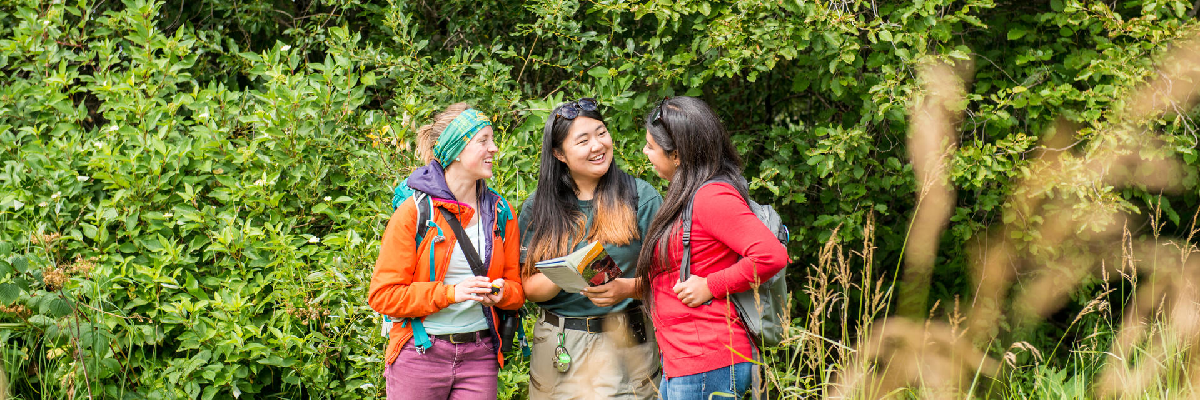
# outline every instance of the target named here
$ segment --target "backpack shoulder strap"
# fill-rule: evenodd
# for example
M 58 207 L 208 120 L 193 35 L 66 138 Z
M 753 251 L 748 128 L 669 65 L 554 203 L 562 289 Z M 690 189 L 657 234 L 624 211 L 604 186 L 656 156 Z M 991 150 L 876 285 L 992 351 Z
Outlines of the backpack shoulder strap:
M 430 281 L 436 280 L 436 269 L 434 251 L 434 246 L 443 236 L 440 227 L 433 223 L 432 217 L 433 207 L 432 198 L 426 193 L 419 191 L 415 191 L 413 198 L 417 207 L 417 224 L 415 232 L 415 242 L 418 247 L 422 244 L 426 232 L 432 229 L 436 229 L 436 236 L 429 246 L 429 271 Z M 422 354 L 433 345 L 423 324 L 423 318 L 407 318 L 413 331 L 415 346 L 418 352 Z
M 716 180 L 709 180 L 702 184 L 693 195 L 692 199 L 686 204 L 681 220 L 683 230 L 682 235 L 684 250 L 680 267 L 680 275 L 679 273 L 680 282 L 683 282 L 690 278 L 691 254 L 691 238 L 693 205 L 698 192 L 706 186 L 710 184 L 724 181 Z
M 429 228 L 428 223 L 431 219 L 432 213 L 432 203 L 431 196 L 422 191 L 413 189 L 409 186 L 406 178 L 394 189 L 391 203 L 393 210 L 398 209 L 400 205 L 409 198 L 413 198 L 417 209 L 417 221 L 415 237 L 415 241 L 418 245 L 422 242 L 426 232 Z
M 429 228 L 428 224 L 431 220 L 433 207 L 431 196 L 423 192 L 415 191 L 413 198 L 416 204 L 417 210 L 417 222 L 415 234 L 415 243 L 419 246 L 423 241 L 425 234 Z
M 501 237 L 501 240 L 505 240 L 507 223 L 513 218 L 512 210 L 505 197 L 496 192 L 495 190 L 488 186 L 488 190 L 499 199 L 496 208 L 496 222 L 495 233 Z
M 640 206 L 640 191 L 638 186 L 638 180 L 630 175 L 629 180 L 632 184 L 633 192 L 633 210 L 635 214 L 635 219 L 637 213 Z
M 414 200 L 417 211 L 417 217 L 414 236 L 416 246 L 420 246 L 423 242 L 426 232 L 436 228 L 438 237 L 435 237 L 434 243 L 442 236 L 441 228 L 431 223 L 433 206 L 431 196 L 424 192 L 410 188 L 405 179 L 395 188 L 391 203 L 394 209 L 398 208 L 402 203 L 410 198 Z M 422 353 L 432 345 L 428 335 L 424 328 L 422 318 L 405 318 L 401 320 L 401 326 L 409 325 L 413 331 L 415 344 L 418 352 Z M 395 320 L 384 314 L 384 323 L 382 327 L 383 336 L 387 337 Z M 429 246 L 430 255 L 429 272 L 432 281 L 436 275 L 433 253 L 433 241 Z

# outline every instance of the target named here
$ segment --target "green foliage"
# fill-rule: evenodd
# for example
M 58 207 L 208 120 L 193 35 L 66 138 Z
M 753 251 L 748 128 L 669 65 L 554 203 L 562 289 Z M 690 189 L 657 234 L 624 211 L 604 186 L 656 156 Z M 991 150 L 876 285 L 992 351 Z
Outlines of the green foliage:
M 620 166 L 662 186 L 641 154 L 643 116 L 661 96 L 698 95 L 717 108 L 745 159 L 754 197 L 773 200 L 794 232 L 789 250 L 797 265 L 815 265 L 818 251 L 838 226 L 839 241 L 862 241 L 863 224 L 875 220 L 876 258 L 884 266 L 897 265 L 914 202 L 912 174 L 905 151 L 907 107 L 917 89 L 913 69 L 922 59 L 973 60 L 976 68 L 952 176 L 959 200 L 942 251 L 934 294 L 943 299 L 968 292 L 965 243 L 1012 214 L 1005 204 L 1013 180 L 1027 176 L 1026 159 L 1058 115 L 1079 124 L 1081 145 L 1115 122 L 1116 99 L 1154 72 L 1151 60 L 1168 42 L 1196 29 L 1187 2 L 1142 0 L 1123 2 L 948 0 L 861 2 L 658 0 L 649 1 L 407 2 L 397 0 L 175 1 L 13 0 L 0 5 L 0 172 L 0 315 L 3 360 L 10 373 L 16 398 L 61 397 L 70 392 L 108 398 L 222 398 L 282 393 L 284 397 L 381 397 L 382 346 L 376 318 L 364 301 L 392 186 L 416 165 L 412 141 L 416 128 L 450 102 L 467 101 L 495 116 L 502 151 L 493 185 L 517 203 L 534 189 L 542 126 L 549 110 L 562 101 L 588 95 L 602 100 Z M 1185 114 L 1158 122 L 1172 150 L 1197 166 L 1196 132 Z M 1121 209 L 1142 210 L 1157 193 L 1103 188 L 1062 188 Z M 1187 192 L 1163 202 L 1169 232 L 1188 222 L 1179 215 L 1199 205 L 1192 175 Z M 518 361 L 502 373 L 502 397 L 522 397 L 526 366 Z
M 15 78 L 3 90 L 3 211 L 0 222 L 12 271 L 4 278 L 3 303 L 22 305 L 32 312 L 28 327 L 7 340 L 5 359 L 11 368 L 43 371 L 12 382 L 17 393 L 58 393 L 87 391 L 105 397 L 225 397 L 264 392 L 329 397 L 362 397 L 376 393 L 378 369 L 363 368 L 379 356 L 362 349 L 383 346 L 370 311 L 361 300 L 375 254 L 378 227 L 389 215 L 381 200 L 395 175 L 366 135 L 388 124 L 387 115 L 359 110 L 368 101 L 359 64 L 335 53 L 307 63 L 292 46 L 281 44 L 262 51 L 224 54 L 246 66 L 238 73 L 248 86 L 236 90 L 219 81 L 197 82 L 191 72 L 203 56 L 193 29 L 162 30 L 156 17 L 162 4 L 129 2 L 110 11 L 85 4 L 56 5 L 43 9 L 18 7 L 5 17 L 15 28 L 0 45 L 7 50 L 6 68 Z

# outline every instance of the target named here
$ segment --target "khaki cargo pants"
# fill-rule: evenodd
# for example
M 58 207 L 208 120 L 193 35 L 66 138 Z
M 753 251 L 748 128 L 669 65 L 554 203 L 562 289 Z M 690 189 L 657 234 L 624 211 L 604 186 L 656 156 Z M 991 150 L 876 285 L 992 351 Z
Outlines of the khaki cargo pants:
M 566 399 L 656 399 L 660 367 L 659 350 L 656 343 L 651 322 L 647 319 L 644 323 L 647 329 L 647 342 L 637 345 L 630 335 L 627 321 L 628 315 L 624 313 L 614 313 L 605 322 L 605 333 L 596 333 L 560 328 L 546 322 L 544 310 L 535 323 L 532 339 L 533 345 L 530 363 L 530 400 Z M 572 360 L 567 372 L 559 372 L 554 366 L 560 333 L 565 334 L 564 346 Z

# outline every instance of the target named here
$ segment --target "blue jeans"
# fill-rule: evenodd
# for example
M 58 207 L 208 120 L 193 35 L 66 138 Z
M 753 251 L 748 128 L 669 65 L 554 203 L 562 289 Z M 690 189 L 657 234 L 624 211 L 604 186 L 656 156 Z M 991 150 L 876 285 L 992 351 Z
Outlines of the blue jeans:
M 671 378 L 663 377 L 660 384 L 660 400 L 705 400 L 740 399 L 750 390 L 752 363 L 742 362 L 730 366 L 702 373 Z

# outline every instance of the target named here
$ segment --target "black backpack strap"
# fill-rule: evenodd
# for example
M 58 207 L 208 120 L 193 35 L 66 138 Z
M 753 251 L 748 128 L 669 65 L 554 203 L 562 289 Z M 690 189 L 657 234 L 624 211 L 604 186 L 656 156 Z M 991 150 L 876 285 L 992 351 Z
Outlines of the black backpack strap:
M 682 227 L 682 235 L 684 250 L 680 267 L 680 282 L 686 281 L 691 275 L 690 271 L 691 261 L 691 243 L 692 217 L 693 205 L 696 197 L 701 189 L 710 184 L 718 182 L 725 182 L 720 180 L 709 180 L 702 184 L 693 195 L 692 199 L 687 204 L 681 217 Z
M 682 226 L 682 239 L 684 248 L 680 268 L 679 281 L 683 282 L 690 278 L 691 254 L 691 242 L 692 216 L 694 197 L 693 201 L 689 201 L 685 207 L 681 220 Z
M 631 176 L 628 176 L 628 179 L 633 190 L 633 210 L 636 218 L 640 204 L 640 193 L 637 182 L 637 179 Z
M 432 216 L 431 211 L 431 202 L 429 194 L 419 191 L 414 191 L 413 199 L 417 207 L 417 223 L 415 233 L 415 241 L 418 246 L 422 243 L 426 231 L 431 228 L 427 225 Z
M 487 276 L 487 270 L 477 252 L 456 216 L 444 208 L 437 207 L 450 226 L 456 237 L 456 240 L 463 251 L 471 268 L 475 275 L 480 276 Z
M 690 271 L 691 261 L 691 242 L 692 214 L 693 206 L 696 197 L 701 189 L 710 184 L 720 182 L 728 182 L 724 180 L 715 179 L 707 181 L 701 185 L 693 195 L 691 201 L 686 205 L 684 213 L 682 217 L 684 253 L 680 267 L 680 282 L 685 282 L 691 275 Z M 702 304 L 709 305 L 713 302 L 713 298 Z

